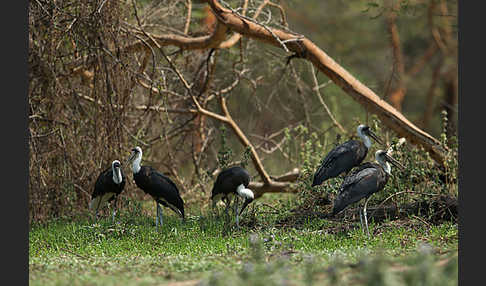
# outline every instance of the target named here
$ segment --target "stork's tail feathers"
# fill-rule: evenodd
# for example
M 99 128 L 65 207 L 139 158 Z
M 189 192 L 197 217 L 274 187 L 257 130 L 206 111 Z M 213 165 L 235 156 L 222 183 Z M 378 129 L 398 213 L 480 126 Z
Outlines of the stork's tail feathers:
M 114 193 L 106 193 L 102 195 L 98 195 L 92 199 L 89 206 L 90 210 L 97 210 L 106 203 L 113 199 L 114 195 L 115 196 L 117 195 Z
M 337 210 L 333 208 L 333 211 L 330 213 L 329 214 L 330 217 L 333 217 L 339 213 L 339 211 L 337 211 Z
M 311 187 L 317 186 L 322 184 L 327 178 L 321 176 L 321 177 L 316 174 L 313 179 L 313 183 L 312 183 Z
M 98 196 L 94 198 L 93 197 L 89 204 L 89 210 L 91 210 L 95 209 L 95 207 L 99 205 L 101 198 L 102 197 Z

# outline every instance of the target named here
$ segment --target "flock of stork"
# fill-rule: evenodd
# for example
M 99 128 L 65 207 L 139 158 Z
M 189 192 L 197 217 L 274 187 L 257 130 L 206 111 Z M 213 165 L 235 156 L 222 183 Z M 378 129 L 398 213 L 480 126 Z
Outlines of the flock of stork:
M 369 199 L 372 194 L 383 189 L 386 184 L 391 173 L 391 163 L 401 169 L 405 168 L 398 161 L 391 157 L 387 151 L 381 150 L 376 151 L 375 156 L 376 162 L 368 162 L 361 164 L 372 144 L 370 137 L 382 145 L 382 141 L 365 125 L 358 125 L 357 130 L 358 135 L 362 140 L 349 140 L 333 148 L 325 157 L 314 175 L 312 187 L 322 184 L 326 180 L 334 178 L 345 172 L 346 175 L 335 199 L 332 214 L 337 214 L 351 204 L 366 198 L 360 217 L 362 227 L 364 218 L 367 235 L 369 236 L 366 208 Z M 141 166 L 142 152 L 141 147 L 135 147 L 126 161 L 126 165 L 130 163 L 136 185 L 156 201 L 156 229 L 163 225 L 162 205 L 171 209 L 183 219 L 185 219 L 184 204 L 177 187 L 171 179 L 149 166 Z M 254 200 L 254 193 L 248 188 L 250 181 L 250 176 L 247 170 L 238 166 L 234 166 L 221 171 L 218 175 L 214 184 L 211 197 L 213 209 L 221 199 L 226 206 L 225 212 L 227 213 L 232 197 L 234 197 L 234 211 L 236 218 L 236 225 L 239 226 L 239 217 L 248 204 Z M 114 160 L 109 168 L 102 172 L 96 181 L 89 208 L 95 211 L 96 217 L 101 206 L 114 200 L 112 218 L 114 222 L 116 211 L 116 201 L 119 194 L 124 190 L 126 178 L 122 170 L 120 161 Z M 240 210 L 238 211 L 239 198 L 243 198 L 244 202 Z

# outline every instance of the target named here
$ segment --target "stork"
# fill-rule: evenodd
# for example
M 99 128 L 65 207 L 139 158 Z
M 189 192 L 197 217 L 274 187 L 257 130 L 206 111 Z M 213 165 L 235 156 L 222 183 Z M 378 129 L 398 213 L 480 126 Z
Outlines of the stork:
M 370 129 L 368 126 L 362 124 L 357 127 L 358 136 L 364 141 L 356 140 L 349 140 L 337 146 L 330 151 L 322 161 L 321 165 L 317 170 L 314 175 L 312 186 L 313 187 L 321 184 L 328 179 L 337 177 L 343 172 L 347 173 L 354 167 L 359 165 L 365 158 L 369 149 L 372 144 L 370 137 L 382 145 L 382 140 L 374 133 Z
M 89 209 L 91 210 L 95 209 L 95 214 L 97 218 L 98 212 L 101 206 L 108 202 L 114 201 L 113 206 L 112 220 L 114 223 L 116 211 L 116 203 L 118 195 L 122 192 L 125 186 L 126 181 L 125 176 L 122 170 L 120 162 L 118 160 L 114 160 L 109 168 L 103 171 L 98 177 L 95 183 L 95 186 L 91 201 L 89 205 Z
M 211 199 L 213 208 L 219 200 L 223 200 L 225 203 L 227 212 L 232 195 L 234 198 L 234 210 L 236 218 L 236 224 L 239 228 L 239 217 L 248 204 L 254 200 L 254 194 L 248 187 L 250 180 L 250 176 L 247 170 L 238 166 L 234 166 L 221 171 L 218 175 L 213 187 Z M 238 200 L 239 196 L 245 200 L 239 212 L 238 211 Z
M 133 148 L 130 156 L 127 160 L 127 162 L 132 162 L 133 177 L 137 186 L 152 197 L 156 203 L 156 227 L 158 231 L 159 223 L 162 228 L 163 222 L 163 214 L 160 204 L 171 209 L 183 219 L 185 219 L 184 208 L 184 203 L 174 182 L 169 178 L 156 170 L 150 166 L 142 166 L 140 165 L 142 157 L 142 148 L 138 147 Z
M 362 212 L 364 217 L 367 235 L 370 236 L 368 228 L 366 209 L 367 204 L 371 195 L 383 189 L 387 182 L 391 173 L 391 167 L 389 162 L 401 169 L 405 168 L 395 159 L 388 155 L 386 151 L 382 150 L 378 150 L 375 154 L 375 158 L 376 162 L 366 162 L 353 169 L 345 178 L 340 188 L 337 196 L 334 202 L 332 216 L 337 214 L 351 204 L 359 201 L 364 198 L 366 198 Z M 360 220 L 362 221 L 361 216 L 360 212 Z

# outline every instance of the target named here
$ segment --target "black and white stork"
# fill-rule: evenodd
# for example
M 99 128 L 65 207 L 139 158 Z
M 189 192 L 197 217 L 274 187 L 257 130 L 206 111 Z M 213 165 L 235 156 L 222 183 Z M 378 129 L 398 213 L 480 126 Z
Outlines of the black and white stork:
M 345 178 L 338 192 L 338 194 L 334 202 L 332 215 L 334 216 L 351 204 L 359 201 L 364 198 L 366 198 L 363 209 L 363 212 L 367 234 L 369 237 L 366 208 L 369 199 L 371 195 L 383 189 L 391 175 L 391 167 L 389 163 L 391 163 L 400 169 L 404 168 L 397 160 L 388 155 L 386 151 L 378 150 L 375 154 L 375 158 L 376 162 L 366 162 L 353 169 Z M 360 220 L 362 225 L 362 218 L 360 212 Z
M 185 219 L 184 207 L 184 203 L 174 182 L 169 178 L 156 170 L 150 166 L 142 166 L 140 165 L 142 157 L 142 149 L 137 146 L 131 150 L 132 152 L 130 156 L 127 160 L 127 162 L 132 162 L 133 177 L 137 186 L 154 199 L 156 203 L 156 227 L 158 231 L 158 225 L 163 225 L 163 216 L 160 204 L 171 209 L 183 219 Z
M 211 199 L 213 208 L 219 200 L 223 200 L 226 206 L 226 212 L 227 212 L 230 202 L 232 196 L 234 196 L 234 210 L 236 217 L 236 225 L 239 226 L 239 217 L 248 204 L 254 200 L 254 194 L 248 187 L 250 180 L 250 175 L 247 170 L 239 166 L 234 166 L 221 171 L 218 175 L 213 187 Z M 238 211 L 238 200 L 239 196 L 245 200 L 239 212 Z
M 98 212 L 101 206 L 108 202 L 114 201 L 113 206 L 113 212 L 112 219 L 114 223 L 116 211 L 116 203 L 118 195 L 122 192 L 125 186 L 126 181 L 125 176 L 122 170 L 120 162 L 118 160 L 114 160 L 109 168 L 103 171 L 98 177 L 95 183 L 95 186 L 91 201 L 89 205 L 89 209 L 93 210 L 94 208 L 96 217 L 98 216 Z
M 359 165 L 365 158 L 369 149 L 372 144 L 370 137 L 382 145 L 382 140 L 368 128 L 370 127 L 362 124 L 357 127 L 358 136 L 364 141 L 356 140 L 349 140 L 337 146 L 330 151 L 322 161 L 321 165 L 317 170 L 314 175 L 312 186 L 313 187 L 321 184 L 328 179 L 337 177 L 343 172 L 347 173 L 354 167 Z

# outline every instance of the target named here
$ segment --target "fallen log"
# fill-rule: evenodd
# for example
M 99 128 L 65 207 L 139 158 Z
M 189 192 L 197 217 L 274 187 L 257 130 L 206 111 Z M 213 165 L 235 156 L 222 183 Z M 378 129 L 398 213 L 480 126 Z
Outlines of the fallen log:
M 447 221 L 453 221 L 457 222 L 458 214 L 458 202 L 456 197 L 446 195 L 442 195 L 426 200 L 422 200 L 400 206 L 390 204 L 379 208 L 368 207 L 367 210 L 368 221 L 378 223 L 388 220 L 392 221 L 400 219 L 406 219 L 413 215 L 421 218 L 425 221 L 432 224 L 438 224 Z M 362 206 L 347 209 L 340 213 L 334 216 L 330 215 L 332 208 L 332 202 L 328 208 L 328 212 L 320 212 L 310 211 L 299 208 L 292 210 L 292 215 L 279 222 L 284 223 L 291 221 L 295 223 L 311 218 L 319 218 L 334 221 L 341 221 L 345 219 L 353 221 L 359 221 L 359 214 L 362 210 Z

